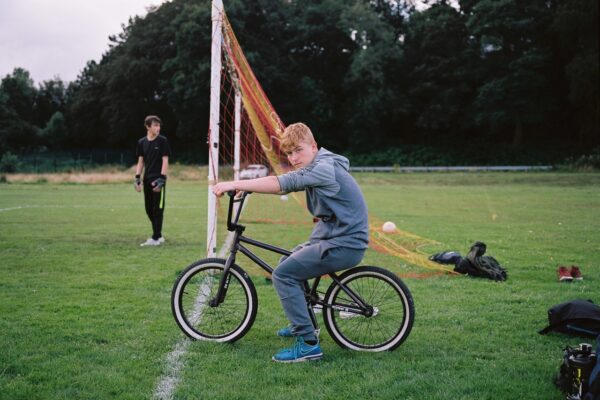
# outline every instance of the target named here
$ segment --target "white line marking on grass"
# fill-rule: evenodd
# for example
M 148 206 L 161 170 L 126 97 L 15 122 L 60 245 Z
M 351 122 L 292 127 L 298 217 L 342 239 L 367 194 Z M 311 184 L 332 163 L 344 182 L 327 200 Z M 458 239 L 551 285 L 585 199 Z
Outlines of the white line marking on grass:
M 173 399 L 175 390 L 180 380 L 180 376 L 185 364 L 185 357 L 189 346 L 193 341 L 186 337 L 177 342 L 171 352 L 167 354 L 165 363 L 166 372 L 160 378 L 153 395 L 156 400 L 169 400 Z M 205 290 L 206 286 L 201 286 L 197 297 L 191 319 L 192 324 L 196 324 L 202 316 L 203 303 L 206 298 L 204 293 L 209 292 Z M 234 234 L 230 232 L 218 254 L 218 257 L 222 258 L 230 248 L 233 240 Z

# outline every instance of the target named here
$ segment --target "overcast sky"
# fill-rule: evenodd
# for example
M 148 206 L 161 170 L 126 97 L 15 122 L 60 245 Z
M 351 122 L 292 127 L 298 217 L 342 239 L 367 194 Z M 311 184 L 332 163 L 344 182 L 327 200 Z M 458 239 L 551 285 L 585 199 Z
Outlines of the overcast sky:
M 15 67 L 21 67 L 29 71 L 36 84 L 57 77 L 68 82 L 74 80 L 89 60 L 99 61 L 102 55 L 108 48 L 108 36 L 120 33 L 122 23 L 127 23 L 130 16 L 146 14 L 146 7 L 160 4 L 165 0 L 0 0 L 0 79 L 11 73 Z

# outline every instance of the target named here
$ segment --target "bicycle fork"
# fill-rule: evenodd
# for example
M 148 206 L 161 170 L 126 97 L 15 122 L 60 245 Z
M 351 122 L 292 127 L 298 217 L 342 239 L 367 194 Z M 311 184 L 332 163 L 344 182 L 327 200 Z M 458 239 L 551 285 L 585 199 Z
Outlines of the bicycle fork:
M 234 238 L 233 244 L 229 255 L 226 261 L 223 271 L 215 297 L 211 299 L 208 303 L 210 307 L 216 307 L 220 305 L 224 301 L 230 281 L 231 277 L 229 271 L 231 267 L 235 262 L 236 256 L 238 249 L 238 237 L 240 233 L 236 232 Z

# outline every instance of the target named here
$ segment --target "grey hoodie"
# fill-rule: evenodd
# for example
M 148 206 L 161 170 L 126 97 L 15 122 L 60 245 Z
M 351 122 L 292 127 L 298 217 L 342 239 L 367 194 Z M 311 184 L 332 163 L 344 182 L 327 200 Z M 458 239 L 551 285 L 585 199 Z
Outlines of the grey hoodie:
M 312 215 L 320 219 L 314 228 L 310 238 L 311 245 L 321 241 L 323 251 L 338 246 L 356 249 L 366 249 L 368 245 L 368 213 L 366 203 L 359 187 L 354 179 L 349 173 L 349 159 L 321 148 L 312 163 L 304 168 L 281 175 L 277 177 L 282 191 L 287 192 L 306 191 L 308 209 Z

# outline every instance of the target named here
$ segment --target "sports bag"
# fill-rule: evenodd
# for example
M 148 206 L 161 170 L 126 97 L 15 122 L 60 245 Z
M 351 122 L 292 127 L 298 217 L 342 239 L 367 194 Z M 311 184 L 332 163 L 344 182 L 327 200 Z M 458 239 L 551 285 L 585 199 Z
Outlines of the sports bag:
M 590 300 L 573 300 L 553 306 L 548 311 L 548 315 L 549 325 L 538 332 L 544 335 L 550 331 L 555 331 L 568 334 L 596 338 L 600 333 L 600 306 L 596 305 Z
M 488 278 L 497 281 L 505 281 L 507 278 L 507 272 L 505 268 L 501 266 L 499 262 L 494 258 L 490 256 L 484 256 L 487 247 L 485 243 L 481 242 L 475 242 L 472 246 L 467 256 L 459 261 L 454 269 L 454 271 L 472 276 Z

